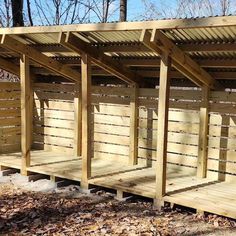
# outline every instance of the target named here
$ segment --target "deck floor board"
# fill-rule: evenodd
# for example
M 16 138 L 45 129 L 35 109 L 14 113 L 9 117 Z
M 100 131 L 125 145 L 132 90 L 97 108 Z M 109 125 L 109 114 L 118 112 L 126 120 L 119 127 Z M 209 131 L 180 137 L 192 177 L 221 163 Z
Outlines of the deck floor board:
M 184 171 L 178 171 L 168 167 L 167 174 L 167 194 L 164 198 L 165 201 L 197 209 L 198 210 L 209 212 L 234 218 L 236 218 L 236 183 L 228 182 L 219 182 L 205 178 L 203 179 L 195 177 L 192 173 L 187 173 Z M 118 162 L 116 158 L 92 158 L 92 177 L 89 181 L 90 184 L 98 186 L 105 187 L 146 197 L 155 198 L 155 167 L 146 167 L 142 164 L 134 166 L 129 166 L 127 160 L 119 158 Z M 81 170 L 82 162 L 81 158 L 53 152 L 39 151 L 31 151 L 31 166 L 26 170 L 33 172 L 79 181 L 81 180 Z M 18 169 L 21 169 L 21 153 L 14 153 L 10 154 L 0 155 L 0 165 Z

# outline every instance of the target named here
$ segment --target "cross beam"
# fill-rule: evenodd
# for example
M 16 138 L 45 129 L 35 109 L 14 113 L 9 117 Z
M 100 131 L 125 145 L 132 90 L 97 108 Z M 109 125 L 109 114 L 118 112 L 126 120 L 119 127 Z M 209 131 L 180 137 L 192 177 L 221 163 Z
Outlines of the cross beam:
M 20 75 L 20 70 L 18 66 L 17 66 L 13 63 L 0 57 L 0 68 L 13 74 L 19 77 Z
M 19 66 L 18 66 L 10 61 L 7 60 L 0 57 L 0 68 L 19 77 L 20 77 L 20 70 Z M 31 68 L 30 71 L 30 77 L 33 81 L 35 78 L 35 74 L 32 70 Z
M 69 68 L 65 65 L 50 58 L 39 52 L 35 49 L 28 45 L 26 45 L 13 38 L 8 35 L 1 35 L 0 38 L 0 46 L 7 49 L 11 51 L 13 51 L 26 56 L 37 63 L 56 73 L 73 81 L 80 81 L 80 73 L 70 68 Z
M 201 86 L 205 85 L 209 87 L 214 88 L 215 84 L 215 80 L 203 69 L 192 59 L 180 49 L 165 35 L 160 31 L 155 29 L 154 29 L 151 34 L 149 31 L 145 30 L 142 31 L 142 34 L 140 39 L 144 44 L 155 52 L 161 55 L 165 53 L 169 54 L 172 59 L 172 65 L 178 70 L 195 83 L 199 86 Z
M 59 42 L 65 47 L 81 55 L 81 54 L 85 53 L 86 54 L 90 57 L 92 62 L 106 71 L 112 74 L 122 80 L 130 84 L 135 84 L 139 82 L 141 82 L 141 77 L 130 71 L 125 68 L 122 64 L 118 62 L 112 61 L 111 57 L 105 55 L 103 51 L 101 51 L 98 49 L 90 47 L 90 45 L 81 39 L 70 32 L 69 31 L 66 35 L 62 33 L 59 38 Z
M 230 42 L 226 43 L 190 43 L 178 44 L 178 47 L 182 50 L 186 52 L 232 52 L 236 51 L 236 43 L 234 42 Z M 97 46 L 101 51 L 106 52 L 115 52 L 119 53 L 126 52 L 152 52 L 152 50 L 148 48 L 144 45 L 140 43 L 135 43 L 131 42 L 133 43 L 111 43 L 94 45 L 94 47 Z M 67 53 L 71 51 L 63 47 L 62 45 L 53 43 L 54 44 L 40 44 L 32 45 L 33 48 L 40 52 L 45 53 Z M 0 53 L 0 54 L 5 53 L 7 52 L 3 50 Z

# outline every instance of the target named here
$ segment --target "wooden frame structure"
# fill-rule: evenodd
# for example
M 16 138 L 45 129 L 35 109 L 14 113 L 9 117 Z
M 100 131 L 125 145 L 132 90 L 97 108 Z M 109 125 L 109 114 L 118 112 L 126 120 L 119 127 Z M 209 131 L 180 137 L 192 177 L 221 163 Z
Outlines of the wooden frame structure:
M 235 110 L 235 92 L 232 90 L 236 76 L 236 56 L 235 52 L 236 24 L 236 16 L 227 16 L 195 19 L 179 19 L 144 22 L 135 22 L 58 26 L 0 28 L 0 67 L 5 70 L 20 77 L 20 85 L 16 83 L 0 83 L 0 168 L 18 168 L 24 176 L 34 172 L 50 175 L 54 179 L 58 177 L 80 181 L 82 188 L 87 189 L 92 184 L 116 189 L 119 196 L 124 192 L 131 193 L 153 198 L 156 206 L 160 208 L 165 201 L 236 218 L 236 212 L 232 207 L 230 189 L 234 185 L 236 157 L 234 139 L 236 133 Z M 216 207 L 221 198 L 226 198 L 225 202 Z M 212 193 L 212 200 L 204 192 Z M 221 191 L 215 194 L 217 187 Z

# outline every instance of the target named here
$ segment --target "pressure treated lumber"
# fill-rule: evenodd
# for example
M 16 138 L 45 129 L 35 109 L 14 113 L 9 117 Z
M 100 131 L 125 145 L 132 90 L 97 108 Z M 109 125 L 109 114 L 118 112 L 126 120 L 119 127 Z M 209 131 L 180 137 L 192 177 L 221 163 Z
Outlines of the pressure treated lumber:
M 170 78 L 169 73 L 171 64 L 171 60 L 168 54 L 166 54 L 162 57 L 161 61 L 160 82 L 159 94 L 158 111 L 158 120 L 157 149 L 156 174 L 156 195 L 155 204 L 159 209 L 162 203 L 162 199 L 166 192 L 166 178 L 167 158 L 167 154 L 168 120 L 169 99 L 170 87 Z
M 30 46 L 22 43 L 7 35 L 1 35 L 0 38 L 1 42 L 0 45 L 3 47 L 21 54 L 23 54 L 29 57 L 30 59 L 60 75 L 74 81 L 80 81 L 80 75 L 77 71 L 73 70 L 62 64 L 50 58 L 39 52 Z
M 209 101 L 209 87 L 208 89 L 205 85 L 203 88 L 202 86 L 202 104 L 200 110 L 200 116 L 199 133 L 198 152 L 198 157 L 197 172 L 197 176 L 201 178 L 205 178 L 206 177 L 207 169 L 207 156 L 208 136 L 208 132 L 209 128 L 208 124 L 209 120 L 209 111 L 208 107 Z
M 172 63 L 174 67 L 194 82 L 198 85 L 202 83 L 210 87 L 214 87 L 215 81 L 211 76 L 194 61 L 173 43 L 168 37 L 164 35 L 161 31 L 155 29 L 152 31 L 152 35 L 147 31 L 143 30 L 142 33 L 140 40 L 141 41 L 148 47 L 159 54 L 161 56 L 162 52 L 169 53 L 171 58 L 172 58 Z
M 206 43 L 202 44 L 196 43 L 181 43 L 179 46 L 180 49 L 186 52 L 231 52 L 236 51 L 236 43 L 234 42 L 230 42 L 222 44 L 214 43 Z M 122 43 L 102 44 L 100 49 L 104 52 L 140 52 L 140 51 L 145 52 L 151 52 L 151 50 L 143 45 L 144 44 L 136 43 L 131 42 L 133 43 Z M 46 53 L 67 53 L 71 51 L 64 47 L 59 44 L 38 44 L 36 45 L 32 45 L 35 49 L 41 52 Z M 5 53 L 7 52 L 2 50 L 0 53 Z
M 121 64 L 112 61 L 111 58 L 106 55 L 98 49 L 94 47 L 92 47 L 87 43 L 78 37 L 71 33 L 67 33 L 67 35 L 66 35 L 62 33 L 59 38 L 59 42 L 65 47 L 69 48 L 70 49 L 74 52 L 81 54 L 85 53 L 86 54 L 90 57 L 92 62 L 110 73 L 116 76 L 122 80 L 130 84 L 135 84 L 136 82 L 140 82 L 141 78 L 128 70 Z
M 30 165 L 30 153 L 32 137 L 31 138 L 32 132 L 32 109 L 31 107 L 33 103 L 32 102 L 32 88 L 30 74 L 29 59 L 26 55 L 22 55 L 20 61 L 20 68 L 21 90 L 21 137 L 22 157 L 22 161 L 21 172 L 23 175 L 27 175 L 27 169 Z
M 129 164 L 134 165 L 136 165 L 138 161 L 138 119 L 139 115 L 138 110 L 138 92 L 139 88 L 137 86 L 133 86 L 135 87 L 131 88 L 131 92 L 130 97 L 131 95 L 130 108 L 130 145 L 129 160 Z
M 1 68 L 15 75 L 20 76 L 20 71 L 18 66 L 17 66 L 13 63 L 8 60 L 4 59 L 0 57 L 0 68 Z
M 215 43 L 208 43 L 202 44 L 190 43 L 182 44 L 179 46 L 181 50 L 185 51 L 186 52 L 229 52 L 233 51 L 232 52 L 236 51 L 236 43 L 234 42 L 230 42 L 228 43 L 221 44 Z
M 109 31 L 134 30 L 147 29 L 154 29 L 152 28 L 161 29 L 183 29 L 202 28 L 223 27 L 232 26 L 236 26 L 236 16 L 220 16 L 216 17 L 212 17 L 184 19 L 169 19 L 153 21 L 133 22 L 106 23 L 102 23 L 96 24 L 97 23 L 87 24 L 61 25 L 62 26 L 42 26 L 26 27 L 4 28 L 0 28 L 0 34 L 16 34 L 37 33 L 51 33 L 66 32 L 70 31 L 73 32 L 80 31 L 78 32 Z
M 81 187 L 84 188 L 88 188 L 88 181 L 91 177 L 91 153 L 92 155 L 91 146 L 91 62 L 89 56 L 86 54 L 82 54 L 81 57 L 82 58 L 81 63 L 81 83 L 82 89 L 81 87 L 82 93 L 81 101 L 82 103 L 82 168 Z
M 82 96 L 81 85 L 78 83 L 76 83 L 75 86 L 75 90 L 74 107 L 75 126 L 74 139 L 74 150 L 75 156 L 81 156 L 82 137 L 82 103 L 81 94 Z
M 234 59 L 199 59 L 195 61 L 197 62 L 196 63 L 200 64 L 198 65 L 204 68 L 235 68 L 236 66 L 236 60 Z M 129 58 L 124 57 L 122 58 L 117 58 L 119 61 L 127 66 L 131 66 L 148 67 L 158 68 L 160 64 L 160 59 L 158 58 L 152 58 L 146 59 L 145 57 L 143 58 Z M 72 63 L 73 60 L 69 61 L 71 62 L 68 61 L 68 63 Z M 179 47 L 180 49 L 182 48 L 180 47 Z
M 206 85 L 210 87 L 214 87 L 215 81 L 207 72 L 203 69 L 192 59 L 174 44 L 165 34 L 160 31 L 156 29 L 152 31 L 151 43 L 156 43 L 163 53 L 164 50 L 166 53 L 170 53 L 170 57 L 171 57 L 173 61 L 179 64 L 186 70 L 201 82 Z M 179 66 L 177 66 L 177 69 L 179 69 Z M 174 65 L 175 67 L 175 63 L 173 63 Z
M 148 58 L 144 56 L 144 57 L 133 58 L 127 57 L 117 57 L 111 58 L 113 62 L 118 62 L 127 67 L 148 67 L 159 68 L 160 64 L 160 59 L 156 57 L 152 57 Z M 210 59 L 196 59 L 196 61 L 201 67 L 206 68 L 235 68 L 236 66 L 236 60 L 231 58 L 217 59 L 212 58 Z M 69 66 L 80 66 L 80 57 L 72 57 L 64 56 L 62 57 L 53 57 L 53 59 Z M 105 75 L 105 71 L 95 67 L 96 68 L 92 68 L 92 70 L 93 74 L 97 74 L 98 75 L 103 73 Z M 130 51 L 127 46 L 126 54 L 127 53 L 133 50 L 133 46 L 129 44 Z M 40 71 L 45 73 L 45 74 L 50 72 L 48 72 L 42 68 L 37 68 Z M 102 53 L 104 53 L 102 48 L 98 50 Z M 146 50 L 139 50 L 141 51 L 136 51 L 139 52 L 146 52 Z M 149 52 L 153 52 L 152 50 L 148 48 Z M 147 71 L 141 71 L 145 73 Z M 146 48 L 145 44 L 143 47 Z M 36 68 L 35 72 L 37 72 Z M 179 48 L 181 49 L 180 45 Z

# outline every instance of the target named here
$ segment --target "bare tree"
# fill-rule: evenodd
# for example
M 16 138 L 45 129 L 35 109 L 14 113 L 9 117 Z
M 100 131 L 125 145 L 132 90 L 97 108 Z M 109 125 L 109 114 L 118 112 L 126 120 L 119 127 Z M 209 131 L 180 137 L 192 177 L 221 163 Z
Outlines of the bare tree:
M 226 15 L 229 14 L 231 6 L 231 1 L 229 0 L 220 0 L 221 9 L 222 13 L 222 15 Z
M 10 27 L 12 18 L 11 15 L 11 0 L 0 0 L 0 4 L 2 7 L 0 9 L 0 27 Z
M 167 7 L 166 2 L 159 0 L 143 0 L 143 6 L 144 11 L 141 15 L 142 18 L 147 19 L 164 18 L 162 17 L 171 18 L 176 18 L 195 17 L 212 16 L 217 15 L 221 15 L 236 14 L 236 1 L 228 0 L 177 0 L 170 2 L 173 4 Z
M 127 19 L 127 0 L 120 0 L 120 19 L 121 23 L 122 21 L 126 21 Z
M 31 26 L 33 26 L 33 22 L 32 15 L 31 11 L 30 0 L 26 0 L 27 4 L 27 9 L 29 21 Z
M 23 0 L 11 0 L 12 9 L 13 25 L 14 26 L 24 26 L 23 13 Z

